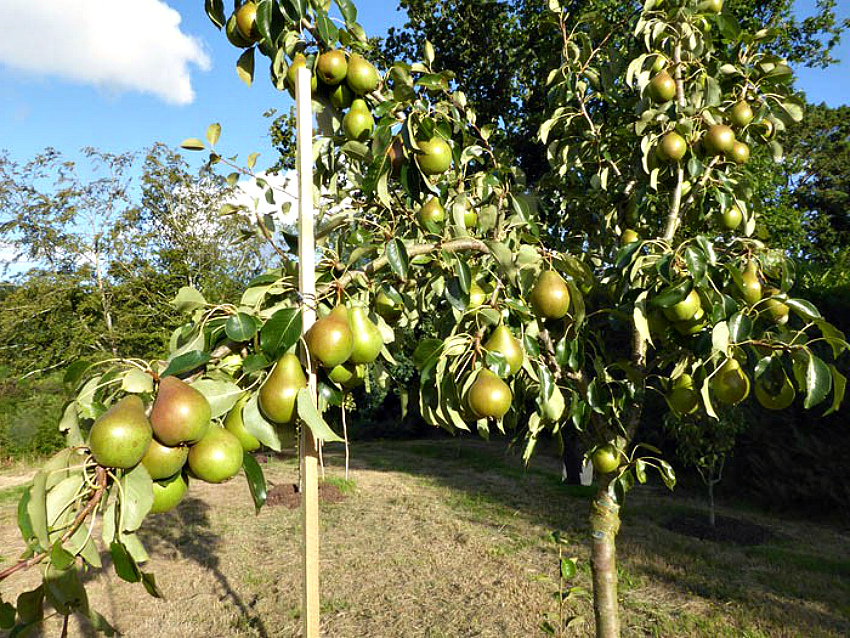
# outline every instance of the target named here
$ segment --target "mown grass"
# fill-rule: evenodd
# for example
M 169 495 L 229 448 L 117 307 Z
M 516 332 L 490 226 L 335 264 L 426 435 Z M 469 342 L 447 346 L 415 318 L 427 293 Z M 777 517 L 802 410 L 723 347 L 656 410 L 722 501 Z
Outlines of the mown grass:
M 567 490 L 560 484 L 556 462 L 544 456 L 536 459 L 528 471 L 498 443 L 464 440 L 353 444 L 350 480 L 343 479 L 342 454 L 330 446 L 325 454 L 327 481 L 347 495 L 343 503 L 322 504 L 321 541 L 323 635 L 345 638 L 387 637 L 520 638 L 539 636 L 544 613 L 553 611 L 553 582 L 557 575 L 557 552 L 549 534 L 558 529 L 566 540 L 565 554 L 579 558 L 575 584 L 590 590 L 587 490 Z M 752 638 L 850 636 L 850 543 L 842 530 L 721 507 L 721 513 L 771 528 L 773 541 L 749 548 L 704 541 L 670 532 L 663 525 L 669 518 L 691 514 L 699 505 L 690 499 L 655 488 L 632 491 L 626 503 L 618 547 L 623 636 L 748 636 Z M 138 587 L 102 575 L 92 583 L 92 604 L 114 621 L 126 636 L 298 636 L 300 595 L 300 512 L 268 507 L 255 517 L 242 479 L 219 486 L 194 483 L 183 504 L 171 513 L 153 516 L 139 532 L 153 557 L 149 565 L 167 597 L 165 601 L 150 601 Z M 20 489 L 0 491 L 0 546 L 7 557 L 20 551 L 12 516 Z M 592 600 L 588 594 L 571 601 L 567 613 L 585 619 L 570 635 L 591 636 Z M 296 461 L 271 459 L 264 468 L 274 484 L 297 480 Z M 21 582 L 0 585 L 4 600 L 34 584 L 30 575 Z M 84 627 L 75 627 L 70 635 L 86 635 Z

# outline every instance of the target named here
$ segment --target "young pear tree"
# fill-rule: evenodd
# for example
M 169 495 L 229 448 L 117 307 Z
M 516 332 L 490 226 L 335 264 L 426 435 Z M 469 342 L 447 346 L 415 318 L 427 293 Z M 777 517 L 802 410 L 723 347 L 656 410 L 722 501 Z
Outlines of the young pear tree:
M 185 462 L 195 478 L 217 482 L 238 471 L 229 431 L 242 442 L 243 462 L 258 508 L 265 498 L 262 475 L 248 451 L 261 443 L 277 450 L 289 443 L 297 423 L 324 441 L 340 440 L 320 414 L 343 403 L 344 391 L 363 380 L 366 365 L 378 384 L 388 384 L 395 328 L 427 324 L 433 336 L 420 342 L 413 356 L 420 375 L 419 405 L 424 420 L 451 431 L 501 432 L 521 439 L 527 460 L 543 435 L 558 438 L 579 432 L 599 477 L 590 510 L 591 554 L 597 636 L 619 636 L 615 542 L 626 492 L 653 467 L 672 488 L 675 474 L 659 452 L 636 440 L 645 395 L 660 391 L 676 411 L 716 416 L 716 404 L 739 404 L 753 393 L 766 408 L 786 407 L 800 393 L 809 408 L 833 396 L 829 410 L 839 409 L 846 381 L 827 359 L 840 356 L 848 344 L 811 304 L 790 295 L 794 268 L 784 254 L 752 238 L 759 205 L 748 197 L 746 162 L 748 152 L 782 152 L 774 136 L 803 113 L 789 91 L 790 69 L 764 50 L 772 32 L 743 33 L 715 2 L 649 0 L 620 26 L 634 35 L 632 47 L 610 47 L 610 36 L 572 19 L 552 0 L 548 3 L 562 44 L 562 64 L 548 75 L 550 111 L 540 130 L 559 198 L 543 201 L 527 188 L 523 175 L 492 143 L 493 127 L 479 126 L 456 77 L 436 67 L 433 46 L 423 42 L 423 61 L 377 70 L 369 60 L 369 44 L 351 0 L 336 0 L 339 18 L 320 0 L 268 0 L 240 3 L 228 18 L 218 0 L 206 0 L 207 15 L 242 52 L 236 68 L 251 83 L 257 53 L 269 57 L 271 82 L 280 90 L 293 89 L 294 68 L 306 67 L 314 73 L 313 99 L 319 130 L 313 149 L 319 205 L 317 299 L 301 299 L 296 290 L 294 258 L 282 253 L 282 266 L 251 281 L 238 303 L 214 305 L 188 287 L 175 300 L 193 319 L 174 334 L 167 361 L 119 360 L 72 366 L 67 381 L 79 389 L 63 420 L 73 446 L 40 473 L 18 512 L 20 527 L 30 549 L 23 565 L 46 564 L 45 583 L 17 606 L 18 623 L 32 617 L 32 600 L 47 597 L 64 612 L 89 611 L 77 572 L 98 562 L 82 523 L 103 514 L 105 537 L 119 575 L 156 591 L 154 579 L 138 566 L 146 557 L 135 533 L 147 513 L 175 505 L 185 491 Z M 121 422 L 128 423 L 144 456 L 109 454 Z M 206 141 L 187 139 L 185 148 L 209 151 L 212 165 L 234 165 L 216 150 L 221 127 L 211 126 Z M 308 396 L 303 364 L 319 369 L 319 411 Z M 322 317 L 301 340 L 300 308 L 314 303 Z M 556 235 L 538 222 L 544 207 L 564 216 Z M 569 231 L 575 216 L 593 216 L 594 234 Z M 227 463 L 210 462 L 217 448 Z M 153 436 L 142 426 L 147 413 Z

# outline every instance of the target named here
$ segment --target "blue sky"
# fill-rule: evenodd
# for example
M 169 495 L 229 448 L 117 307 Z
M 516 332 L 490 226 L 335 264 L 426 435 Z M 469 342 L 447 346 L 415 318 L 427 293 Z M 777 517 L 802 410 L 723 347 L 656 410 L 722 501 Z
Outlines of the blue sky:
M 114 73 L 104 86 L 96 86 L 87 78 L 67 79 L 71 71 L 52 71 L 69 62 L 72 46 L 58 47 L 57 57 L 36 69 L 22 70 L 9 66 L 9 56 L 26 62 L 43 55 L 44 45 L 28 51 L 0 49 L 0 146 L 19 160 L 29 159 L 48 145 L 73 156 L 82 147 L 88 145 L 114 152 L 143 149 L 157 140 L 176 145 L 185 137 L 202 137 L 208 123 L 219 122 L 224 127 L 220 147 L 226 154 L 261 152 L 260 166 L 273 161 L 267 135 L 268 120 L 261 115 L 270 106 L 285 111 L 292 104 L 288 95 L 274 90 L 268 81 L 265 58 L 258 58 L 256 83 L 249 89 L 236 77 L 234 66 L 238 53 L 210 23 L 203 12 L 203 0 L 110 0 L 109 6 L 125 5 L 122 25 L 94 31 L 99 34 L 110 33 L 120 42 L 131 41 L 129 35 L 148 28 L 149 36 L 133 45 L 147 51 L 148 67 L 127 72 L 116 84 L 130 84 L 138 78 L 172 68 L 167 60 L 161 63 L 154 56 L 170 53 L 162 46 L 177 29 L 184 36 L 174 55 L 188 61 L 181 73 L 173 73 L 168 85 L 188 103 L 172 104 L 158 96 L 116 86 L 115 69 L 120 69 L 121 59 L 117 56 L 96 55 L 92 64 L 78 64 L 73 74 L 80 76 Z M 846 38 L 837 54 L 843 63 L 825 71 L 798 68 L 798 87 L 806 92 L 810 100 L 835 105 L 850 103 L 850 38 Z M 404 14 L 397 11 L 394 3 L 374 1 L 359 2 L 360 20 L 369 34 L 383 34 L 389 26 L 403 24 Z M 143 6 L 158 11 L 164 3 L 179 13 L 180 22 L 159 33 L 148 27 L 141 16 Z M 25 4 L 37 12 L 67 13 L 68 0 L 44 0 Z M 796 6 L 800 17 L 812 13 L 815 0 L 798 0 Z M 79 0 L 75 4 L 79 15 L 89 3 L 104 7 L 102 0 Z M 8 3 L 18 4 L 18 0 L 0 0 L 5 17 L 17 9 L 2 6 Z M 850 2 L 839 2 L 843 17 L 850 17 Z M 68 33 L 60 30 L 48 37 L 59 42 Z M 195 97 L 190 101 L 186 94 L 190 84 Z M 24 42 L 39 42 L 35 34 Z M 8 41 L 9 30 L 4 28 L 4 38 Z

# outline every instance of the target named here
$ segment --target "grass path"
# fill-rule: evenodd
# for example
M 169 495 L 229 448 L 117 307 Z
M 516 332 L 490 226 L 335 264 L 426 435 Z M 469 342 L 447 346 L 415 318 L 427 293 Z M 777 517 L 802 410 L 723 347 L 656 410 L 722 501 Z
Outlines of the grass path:
M 578 584 L 589 588 L 585 498 L 567 495 L 557 479 L 557 468 L 543 457 L 526 473 L 497 446 L 476 441 L 452 442 L 359 443 L 353 447 L 352 489 L 343 503 L 322 505 L 322 551 L 323 635 L 333 638 L 529 638 L 542 635 L 538 627 L 545 611 L 553 609 L 552 586 L 544 577 L 556 577 L 556 549 L 547 536 L 557 528 L 570 540 L 569 553 L 579 558 Z M 663 528 L 664 520 L 693 509 L 695 503 L 651 489 L 636 492 L 627 503 L 619 542 L 622 609 L 626 636 L 687 636 L 808 637 L 850 635 L 850 538 L 833 529 L 740 512 L 721 511 L 770 527 L 776 540 L 751 548 L 729 547 L 678 535 Z M 173 513 L 151 516 L 142 533 L 152 558 L 146 569 L 155 573 L 166 600 L 151 600 L 138 585 L 123 583 L 113 574 L 95 575 L 91 588 L 92 604 L 127 636 L 154 638 L 269 636 L 298 636 L 300 595 L 299 513 L 281 507 L 267 508 L 255 516 L 242 478 L 218 487 L 194 482 L 186 499 Z M 14 500 L 0 498 L 0 552 L 7 560 L 22 548 L 14 524 Z M 298 477 L 294 461 L 271 460 L 265 468 L 272 483 L 294 482 Z M 36 581 L 29 575 L 0 585 L 3 599 L 11 599 Z M 329 477 L 342 477 L 341 454 L 332 449 L 326 455 Z M 593 619 L 589 598 L 579 598 L 569 613 Z M 571 635 L 590 636 L 590 623 L 584 623 Z M 87 636 L 86 628 L 74 622 L 71 635 Z M 45 635 L 60 635 L 54 624 Z

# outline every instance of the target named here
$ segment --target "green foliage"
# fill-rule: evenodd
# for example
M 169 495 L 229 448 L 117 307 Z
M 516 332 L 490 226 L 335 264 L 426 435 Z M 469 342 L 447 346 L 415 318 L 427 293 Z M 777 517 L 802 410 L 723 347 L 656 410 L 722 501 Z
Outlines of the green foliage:
M 438 63 L 463 79 L 463 86 L 482 123 L 498 124 L 494 137 L 499 147 L 515 156 L 533 184 L 547 169 L 544 150 L 534 142 L 535 134 L 543 120 L 547 99 L 546 73 L 559 64 L 560 49 L 554 23 L 549 19 L 546 3 L 523 0 L 515 2 L 492 2 L 488 0 L 456 0 L 447 3 L 434 0 L 402 0 L 399 7 L 407 13 L 407 22 L 402 29 L 391 29 L 386 39 L 379 42 L 380 53 L 388 64 L 397 59 L 412 61 L 416 59 L 424 41 L 432 41 Z M 820 1 L 814 14 L 800 21 L 795 15 L 792 0 L 742 0 L 726 3 L 726 10 L 739 21 L 743 29 L 754 32 L 767 24 L 777 31 L 778 37 L 770 46 L 770 51 L 796 65 L 822 67 L 836 62 L 832 54 L 848 24 L 837 19 L 834 0 Z M 593 25 L 594 34 L 612 34 L 614 46 L 627 46 L 628 30 L 618 26 L 643 3 L 606 0 L 572 0 L 558 3 L 570 16 L 571 21 L 585 19 Z M 446 34 L 463 34 L 463 37 L 446 37 Z
M 43 457 L 54 453 L 65 446 L 65 438 L 56 426 L 62 412 L 66 399 L 60 376 L 51 375 L 41 379 L 27 379 L 18 381 L 7 378 L 0 382 L 0 451 L 0 456 L 4 459 L 12 458 L 17 460 Z
M 146 557 L 134 534 L 152 505 L 152 481 L 143 466 L 117 474 L 96 465 L 87 454 L 82 433 L 127 393 L 151 400 L 157 381 L 181 376 L 212 405 L 215 419 L 250 392 L 241 416 L 247 431 L 271 449 L 280 450 L 293 430 L 267 420 L 256 396 L 280 354 L 298 350 L 318 374 L 318 406 L 301 383 L 295 406 L 299 423 L 324 442 L 341 440 L 324 416 L 345 405 L 346 391 L 319 362 L 310 340 L 298 339 L 295 316 L 308 303 L 341 334 L 354 329 L 342 302 L 369 309 L 382 346 L 367 383 L 386 391 L 397 362 L 389 347 L 401 330 L 420 338 L 409 357 L 419 377 L 418 406 L 424 421 L 452 432 L 512 435 L 528 461 L 540 437 L 582 437 L 601 474 L 592 509 L 595 582 L 611 605 L 596 612 L 601 636 L 617 633 L 614 561 L 602 551 L 612 549 L 626 492 L 654 469 L 670 489 L 676 481 L 672 468 L 656 448 L 636 442 L 636 430 L 647 394 L 689 374 L 707 429 L 721 404 L 745 401 L 752 383 L 772 396 L 791 382 L 806 406 L 834 412 L 842 402 L 846 381 L 835 363 L 850 345 L 811 302 L 789 295 L 795 272 L 788 255 L 754 238 L 757 212 L 743 155 L 726 156 L 723 138 L 736 137 L 779 160 L 783 150 L 774 136 L 802 117 L 801 100 L 789 89 L 793 73 L 775 53 L 778 31 L 746 32 L 729 13 L 707 13 L 692 0 L 648 1 L 640 13 L 621 6 L 603 31 L 598 15 L 573 16 L 552 1 L 541 21 L 554 36 L 559 65 L 546 75 L 547 103 L 539 133 L 549 165 L 539 190 L 499 147 L 493 123 L 482 122 L 453 73 L 438 66 L 433 44 L 424 41 L 418 63 L 394 62 L 382 69 L 377 88 L 363 98 L 375 125 L 368 139 L 350 140 L 330 88 L 319 81 L 311 91 L 318 129 L 311 148 L 317 197 L 315 298 L 302 299 L 296 286 L 295 235 L 272 219 L 227 203 L 220 208 L 226 218 L 247 211 L 281 264 L 251 280 L 235 303 L 218 303 L 197 289 L 183 287 L 173 301 L 189 318 L 172 332 L 166 358 L 146 360 L 115 357 L 73 367 L 65 379 L 76 395 L 63 414 L 62 426 L 74 448 L 59 454 L 37 478 L 22 511 L 22 534 L 44 560 L 57 540 L 56 520 L 108 492 L 112 499 L 104 514 L 104 535 L 120 577 L 155 589 L 138 566 Z M 272 84 L 292 88 L 290 65 L 315 69 L 320 52 L 335 49 L 368 56 L 369 43 L 350 0 L 338 0 L 340 18 L 332 19 L 327 4 L 266 0 L 258 4 L 256 46 L 241 51 L 236 72 L 250 85 L 257 53 L 269 57 Z M 183 148 L 209 152 L 209 166 L 230 166 L 229 186 L 253 172 L 257 154 L 248 155 L 243 168 L 217 151 L 222 127 L 211 125 L 205 142 L 190 137 Z M 158 233 L 171 242 L 168 214 L 194 213 L 185 200 L 159 205 L 173 193 L 155 191 L 150 209 Z M 648 89 L 660 53 L 672 72 L 676 98 L 660 104 Z M 51 568 L 66 574 L 78 555 L 88 564 L 87 543 L 62 548 L 74 526 L 49 553 Z M 752 101 L 756 119 L 733 130 L 722 125 L 740 100 Z M 523 347 L 522 358 L 486 346 L 498 327 Z M 675 130 L 687 146 L 684 156 L 656 151 L 659 140 Z M 736 204 L 742 210 L 742 226 L 718 230 L 715 216 Z M 206 238 L 199 253 L 182 248 L 191 265 L 217 263 Z M 97 290 L 113 346 L 116 339 L 100 269 Z M 436 197 L 446 218 L 422 218 L 421 208 Z M 207 12 L 218 26 L 224 23 L 223 6 L 207 2 Z M 257 507 L 264 492 L 258 476 L 248 476 Z M 276 189 L 259 178 L 267 202 L 278 203 Z M 171 158 L 153 168 L 171 175 L 179 162 Z M 575 564 L 561 562 L 562 577 L 570 578 Z M 627 226 L 640 236 L 621 241 Z M 71 611 L 68 600 L 57 600 L 60 611 Z M 182 274 L 191 282 L 200 269 Z

